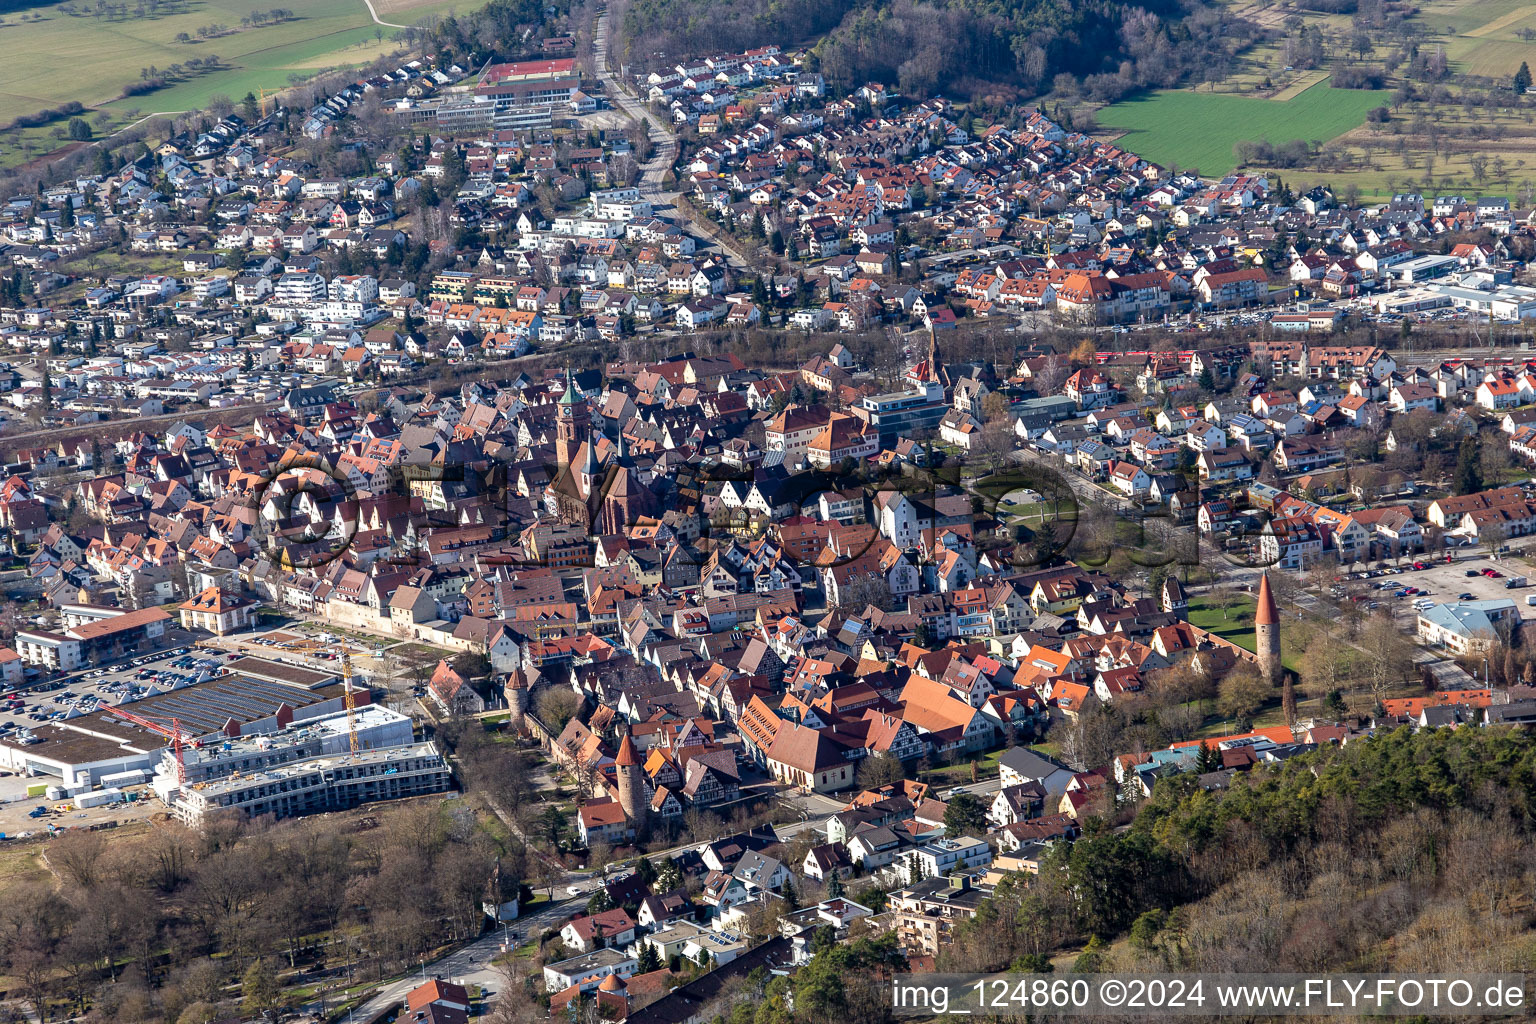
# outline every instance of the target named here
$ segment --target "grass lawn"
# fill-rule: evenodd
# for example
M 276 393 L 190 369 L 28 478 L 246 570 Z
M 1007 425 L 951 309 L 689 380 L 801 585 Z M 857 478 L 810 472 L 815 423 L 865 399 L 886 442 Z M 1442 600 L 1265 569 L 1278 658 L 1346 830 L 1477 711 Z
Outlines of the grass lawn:
M 1191 624 L 1207 630 L 1249 651 L 1256 651 L 1256 634 L 1252 623 L 1257 605 L 1254 598 L 1245 596 L 1242 600 L 1234 603 L 1223 612 L 1213 601 L 1204 597 L 1191 599 L 1189 607 L 1189 620 Z
M 1384 104 L 1391 97 L 1389 92 L 1333 89 L 1325 80 L 1284 101 L 1170 89 L 1107 107 L 1097 113 L 1099 125 L 1125 131 L 1119 144 L 1155 162 L 1196 169 L 1207 175 L 1225 174 L 1237 167 L 1233 148 L 1239 141 L 1267 139 L 1276 145 L 1293 139 L 1328 140 L 1362 125 L 1367 110 Z
M 1256 651 L 1256 634 L 1253 623 L 1257 599 L 1249 595 L 1244 595 L 1227 610 L 1225 619 L 1220 608 L 1206 596 L 1191 599 L 1188 618 L 1191 624 L 1207 630 L 1249 651 Z M 1282 649 L 1282 665 L 1289 670 L 1300 673 L 1299 652 L 1296 643 L 1287 644 L 1287 630 L 1295 638 L 1297 630 L 1296 621 L 1292 615 L 1289 628 L 1283 620 L 1281 629 Z
M 998 506 L 999 512 L 1027 520 L 1038 520 L 1046 516 L 1053 521 L 1062 520 L 1077 520 L 1077 509 L 1074 502 L 1064 501 L 1059 503 L 1043 502 L 1026 503 L 1022 504 L 1004 503 Z
M 928 773 L 930 785 L 947 785 L 968 784 L 972 781 L 970 760 L 935 770 Z M 987 754 L 976 762 L 976 781 L 983 781 L 996 774 L 1002 750 L 998 750 Z

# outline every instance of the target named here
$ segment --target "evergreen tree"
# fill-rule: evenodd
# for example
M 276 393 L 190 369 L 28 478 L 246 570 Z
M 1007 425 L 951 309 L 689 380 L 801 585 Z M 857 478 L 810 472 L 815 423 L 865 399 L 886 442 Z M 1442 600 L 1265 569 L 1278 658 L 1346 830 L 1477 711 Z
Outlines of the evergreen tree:
M 925 621 L 920 621 L 914 630 L 913 645 L 928 650 L 932 650 L 934 646 L 934 640 L 931 629 Z
M 790 912 L 800 909 L 800 903 L 797 891 L 792 877 L 787 877 L 782 887 L 781 892 L 787 907 Z
M 985 816 L 985 809 L 979 800 L 969 792 L 959 792 L 949 799 L 943 818 L 947 837 L 972 836 L 984 835 L 987 830 L 987 822 Z
M 829 898 L 841 898 L 844 894 L 845 888 L 840 874 L 835 870 L 829 875 L 826 889 Z
M 1513 79 L 1513 86 L 1517 95 L 1523 95 L 1528 88 L 1532 85 L 1532 76 L 1527 62 L 1523 61 L 1520 66 Z
M 647 973 L 661 969 L 662 965 L 661 957 L 655 946 L 649 943 L 644 943 L 638 957 L 637 972 L 641 974 Z
M 1197 754 L 1195 769 L 1197 773 L 1204 774 L 1221 769 L 1221 754 L 1207 742 L 1202 741 Z
M 606 888 L 599 888 L 589 898 L 586 908 L 589 915 L 595 915 L 614 908 L 613 901 Z
M 53 409 L 52 387 L 51 380 L 48 370 L 45 365 L 43 369 L 40 383 L 40 387 L 42 399 L 42 407 L 45 409 Z
M 1475 436 L 1464 437 L 1459 446 L 1454 481 L 1454 493 L 1459 496 L 1480 492 L 1485 488 L 1481 472 L 1479 447 Z

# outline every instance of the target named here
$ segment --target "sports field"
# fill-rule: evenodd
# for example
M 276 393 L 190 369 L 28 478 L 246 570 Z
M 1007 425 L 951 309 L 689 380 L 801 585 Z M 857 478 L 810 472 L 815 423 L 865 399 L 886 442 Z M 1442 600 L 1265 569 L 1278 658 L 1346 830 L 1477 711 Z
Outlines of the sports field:
M 221 93 L 237 100 L 251 89 L 287 87 L 291 75 L 313 73 L 315 69 L 363 63 L 395 48 L 390 39 L 399 30 L 375 25 L 363 0 L 270 0 L 168 0 L 152 16 L 115 19 L 83 13 L 69 14 L 59 6 L 37 8 L 43 19 L 22 21 L 8 16 L 0 27 L 0 43 L 7 57 L 0 65 L 0 122 L 74 99 L 88 106 L 106 105 L 114 114 L 131 107 L 145 112 L 187 110 L 204 106 L 210 97 Z M 150 65 L 163 69 L 211 54 L 221 58 L 225 69 L 191 78 L 156 92 L 113 102 Z M 393 0 L 384 19 L 406 25 L 456 8 L 460 13 L 482 5 L 485 0 L 463 0 L 453 4 L 435 0 Z M 290 21 L 242 29 L 242 19 L 280 5 L 297 13 Z M 234 30 L 220 37 L 199 40 L 198 28 L 218 24 Z M 94 8 L 82 0 L 72 5 L 80 13 Z M 186 33 L 191 41 L 177 42 L 179 33 Z
M 1125 132 L 1118 144 L 1162 165 L 1175 163 L 1182 169 L 1196 168 L 1205 175 L 1225 174 L 1235 168 L 1234 145 L 1240 141 L 1267 139 L 1276 145 L 1294 139 L 1327 141 L 1362 124 L 1368 110 L 1388 102 L 1390 92 L 1332 89 L 1325 80 L 1284 101 L 1172 89 L 1104 108 L 1096 114 L 1100 126 Z

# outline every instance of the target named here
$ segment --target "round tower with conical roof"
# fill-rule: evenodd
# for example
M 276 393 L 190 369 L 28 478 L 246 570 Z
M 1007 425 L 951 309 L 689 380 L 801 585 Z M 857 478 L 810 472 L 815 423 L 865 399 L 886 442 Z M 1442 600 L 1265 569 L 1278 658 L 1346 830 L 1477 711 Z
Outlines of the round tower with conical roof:
M 625 816 L 638 834 L 644 829 L 649 806 L 645 791 L 641 762 L 630 735 L 626 732 L 621 742 L 615 761 L 618 800 Z
M 1255 619 L 1256 649 L 1260 668 L 1267 682 L 1272 686 L 1280 682 L 1282 674 L 1282 654 L 1280 630 L 1280 615 L 1270 587 L 1267 572 L 1261 575 Z
M 522 668 L 511 673 L 504 689 L 504 695 L 509 709 L 509 726 L 512 730 L 520 732 L 525 729 L 529 697 L 528 680 Z

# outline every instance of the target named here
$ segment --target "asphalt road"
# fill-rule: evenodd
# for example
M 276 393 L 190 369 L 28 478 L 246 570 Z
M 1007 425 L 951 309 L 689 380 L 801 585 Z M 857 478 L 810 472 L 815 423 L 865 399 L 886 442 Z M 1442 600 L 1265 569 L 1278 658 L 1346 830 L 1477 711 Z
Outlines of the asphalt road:
M 355 1016 L 364 1017 L 392 1005 L 402 1005 L 408 992 L 423 983 L 424 978 L 441 978 L 468 986 L 479 986 L 490 1001 L 498 994 L 502 980 L 501 972 L 491 961 L 502 953 L 503 931 L 498 929 L 436 960 L 424 963 L 419 971 L 385 986 L 368 1002 L 354 1012 Z M 509 923 L 508 927 L 525 941 L 547 928 L 564 921 L 578 906 L 577 900 L 560 896 L 557 888 L 557 900 Z
M 681 192 L 666 188 L 663 179 L 678 158 L 678 143 L 670 125 L 649 109 L 647 105 L 625 91 L 624 84 L 608 69 L 608 14 L 602 13 L 596 20 L 593 37 L 594 64 L 609 101 L 635 123 L 644 125 L 653 147 L 652 157 L 640 165 L 641 175 L 636 183 L 643 197 L 650 200 L 658 211 L 667 206 L 671 212 L 692 224 L 696 235 L 710 238 L 717 230 L 707 222 L 691 220 L 676 201 Z M 713 245 L 734 271 L 749 271 L 751 267 L 730 248 L 716 241 Z
M 655 204 L 670 203 L 680 193 L 666 190 L 663 181 L 666 173 L 677 158 L 677 141 L 669 126 L 637 100 L 624 91 L 623 84 L 608 70 L 608 16 L 603 12 L 596 20 L 593 39 L 594 61 L 598 76 L 604 83 L 608 99 L 638 124 L 644 124 L 653 146 L 652 158 L 641 165 L 641 177 L 637 183 L 641 193 Z

